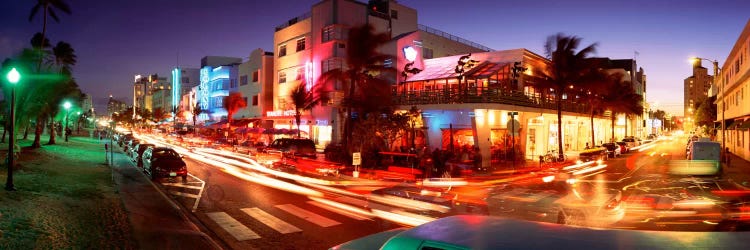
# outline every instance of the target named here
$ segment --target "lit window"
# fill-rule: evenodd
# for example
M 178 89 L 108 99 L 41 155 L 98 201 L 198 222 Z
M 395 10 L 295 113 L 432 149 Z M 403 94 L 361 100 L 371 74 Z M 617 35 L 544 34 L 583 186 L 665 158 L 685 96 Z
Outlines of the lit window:
M 302 80 L 304 77 L 305 72 L 305 68 L 304 67 L 301 67 L 297 68 L 296 80 Z
M 296 49 L 297 52 L 305 50 L 305 38 L 302 38 L 297 40 Z
M 279 46 L 279 57 L 282 57 L 286 55 L 286 44 L 284 44 Z
M 279 83 L 286 83 L 286 72 L 281 71 L 278 75 L 279 79 Z

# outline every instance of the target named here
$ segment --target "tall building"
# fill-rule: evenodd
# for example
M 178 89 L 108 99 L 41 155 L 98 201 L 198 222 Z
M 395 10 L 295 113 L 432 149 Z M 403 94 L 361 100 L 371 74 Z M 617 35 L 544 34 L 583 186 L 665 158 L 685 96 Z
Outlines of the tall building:
M 273 82 L 274 78 L 273 69 L 273 52 L 264 51 L 261 49 L 256 49 L 250 53 L 249 60 L 239 65 L 238 73 L 239 77 L 239 85 L 238 90 L 245 99 L 247 107 L 242 109 L 234 115 L 233 119 L 250 118 L 262 118 L 266 111 L 271 111 L 273 107 Z
M 223 105 L 223 99 L 231 92 L 237 91 L 238 87 L 237 79 L 238 67 L 242 62 L 242 58 L 212 56 L 208 56 L 201 59 L 200 79 L 200 83 L 198 87 L 197 98 L 199 104 L 204 112 L 201 116 L 201 120 L 220 121 L 227 117 L 227 112 Z
M 750 63 L 747 62 L 750 58 L 750 20 L 748 20 L 731 51 L 725 60 L 721 68 L 721 73 L 715 87 L 718 91 L 717 96 L 717 121 L 724 121 L 725 131 L 719 131 L 718 137 L 725 136 L 722 140 L 727 148 L 734 154 L 746 160 L 750 160 Z M 717 126 L 720 130 L 722 126 Z
M 696 110 L 702 102 L 704 102 L 708 96 L 708 92 L 713 81 L 713 76 L 709 75 L 707 69 L 703 67 L 700 60 L 693 61 L 692 75 L 684 79 L 684 115 L 687 119 L 686 130 L 691 130 L 695 127 L 694 124 L 695 119 L 694 115 Z
M 199 85 L 200 83 L 200 69 L 194 68 L 187 68 L 177 67 L 172 69 L 169 82 L 172 84 L 170 96 L 171 95 L 168 112 L 176 112 L 176 114 L 172 114 L 173 118 L 184 121 L 190 119 L 191 119 L 192 105 L 182 105 L 183 97 L 184 96 L 190 93 L 191 89 Z
M 312 6 L 310 11 L 287 21 L 276 27 L 274 35 L 273 90 L 273 109 L 267 111 L 263 119 L 272 121 L 275 128 L 295 128 L 293 106 L 289 98 L 290 91 L 299 84 L 305 83 L 311 87 L 320 83 L 318 78 L 325 72 L 346 67 L 346 48 L 348 44 L 348 32 L 351 28 L 366 24 L 372 25 L 377 33 L 386 33 L 392 40 L 381 48 L 380 52 L 394 57 L 394 59 L 383 61 L 384 65 L 393 67 L 396 71 L 396 75 L 384 76 L 394 84 L 402 80 L 401 73 L 407 64 L 415 68 L 423 68 L 423 58 L 429 58 L 488 51 L 488 48 L 455 36 L 418 24 L 418 16 L 416 10 L 392 0 L 372 0 L 366 3 L 350 0 L 324 0 Z M 310 112 L 303 113 L 300 129 L 320 146 L 340 140 L 345 113 L 340 106 L 346 87 L 339 83 L 333 86 L 330 95 L 331 101 L 315 108 Z
M 114 99 L 112 95 L 110 95 L 109 98 L 107 106 L 107 116 L 112 117 L 112 114 L 117 113 L 121 113 L 127 108 L 126 104 L 122 101 Z

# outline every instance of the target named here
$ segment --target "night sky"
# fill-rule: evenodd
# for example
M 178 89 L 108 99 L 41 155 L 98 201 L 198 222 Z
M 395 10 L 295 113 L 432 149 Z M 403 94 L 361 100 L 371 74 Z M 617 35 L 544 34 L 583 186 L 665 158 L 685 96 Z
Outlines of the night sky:
M 718 59 L 721 66 L 750 16 L 750 1 L 739 0 L 701 1 L 686 0 L 676 1 L 642 0 L 620 1 L 546 1 L 488 1 L 403 0 L 398 2 L 417 9 L 420 23 L 474 41 L 497 50 L 526 48 L 543 56 L 543 45 L 547 36 L 561 32 L 582 37 L 584 45 L 599 42 L 598 56 L 621 59 L 634 57 L 637 50 L 638 65 L 644 68 L 648 78 L 647 101 L 658 102 L 658 108 L 682 115 L 682 80 L 691 74 L 690 56 Z M 72 15 L 58 14 L 61 20 L 59 24 L 49 19 L 48 36 L 54 44 L 61 39 L 72 44 L 78 56 L 78 64 L 74 69 L 74 76 L 84 92 L 93 96 L 98 113 L 104 112 L 108 94 L 131 103 L 133 75 L 155 73 L 166 76 L 173 66 L 199 67 L 201 57 L 208 55 L 247 57 L 254 48 L 272 50 L 274 26 L 309 10 L 316 1 L 295 1 L 213 0 L 209 1 L 173 0 L 86 1 L 67 0 L 73 11 Z M 0 17 L 0 61 L 29 46 L 30 37 L 42 27 L 41 14 L 28 23 L 29 12 L 36 0 L 5 0 Z M 710 63 L 704 62 L 704 66 L 712 72 Z

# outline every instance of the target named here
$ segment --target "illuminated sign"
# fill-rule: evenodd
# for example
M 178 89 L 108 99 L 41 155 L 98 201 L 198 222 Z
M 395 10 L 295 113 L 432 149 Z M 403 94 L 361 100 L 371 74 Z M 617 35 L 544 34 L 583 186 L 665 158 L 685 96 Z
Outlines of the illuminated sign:
M 179 104 L 181 97 L 181 72 L 180 68 L 174 68 L 172 71 L 172 106 L 176 108 Z
M 408 61 L 413 62 L 415 61 L 417 56 L 417 52 L 414 48 L 410 46 L 407 46 L 403 48 L 403 52 L 405 57 Z
M 266 117 L 278 117 L 293 116 L 295 115 L 295 111 L 293 110 L 283 110 L 285 111 L 279 110 L 276 110 L 272 111 L 267 111 Z
M 313 78 L 313 65 L 311 62 L 307 62 L 305 65 L 305 72 L 306 88 L 309 92 L 310 91 L 312 87 L 313 81 L 312 76 Z
M 199 97 L 200 101 L 199 102 L 202 110 L 208 110 L 209 106 L 209 93 L 210 89 L 209 78 L 209 68 L 208 66 L 203 68 L 200 71 L 200 76 Z
M 134 78 L 134 82 L 138 82 L 142 77 L 141 75 L 135 75 Z

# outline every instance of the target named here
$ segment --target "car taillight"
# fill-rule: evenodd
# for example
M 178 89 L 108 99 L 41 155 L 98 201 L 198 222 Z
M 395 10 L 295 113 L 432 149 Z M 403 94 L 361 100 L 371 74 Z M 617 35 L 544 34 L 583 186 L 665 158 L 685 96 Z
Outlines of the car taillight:
M 615 209 L 619 206 L 620 202 L 621 201 L 617 199 L 613 199 L 607 204 L 605 208 L 610 210 Z

